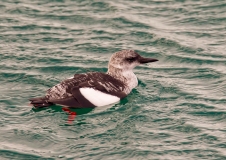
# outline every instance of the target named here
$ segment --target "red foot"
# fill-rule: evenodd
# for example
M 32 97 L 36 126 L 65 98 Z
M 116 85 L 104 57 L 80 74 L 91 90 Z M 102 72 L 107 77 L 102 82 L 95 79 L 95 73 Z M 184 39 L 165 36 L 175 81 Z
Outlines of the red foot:
M 62 108 L 62 110 L 68 113 L 70 112 L 69 108 Z
M 72 124 L 74 119 L 75 119 L 76 115 L 76 112 L 71 111 L 69 108 L 63 108 L 61 109 L 69 114 L 68 119 L 68 124 Z

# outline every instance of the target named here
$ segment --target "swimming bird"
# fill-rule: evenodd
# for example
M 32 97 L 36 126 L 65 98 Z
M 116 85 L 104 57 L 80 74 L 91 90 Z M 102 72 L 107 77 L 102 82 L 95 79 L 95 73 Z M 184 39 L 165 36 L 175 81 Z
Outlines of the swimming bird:
M 82 74 L 76 74 L 72 77 L 63 81 L 60 83 L 47 90 L 45 97 L 34 98 L 30 98 L 30 104 L 37 108 L 50 106 L 56 104 L 73 108 L 87 108 L 104 106 L 118 102 L 121 99 L 125 97 L 138 85 L 138 81 L 136 76 L 133 72 L 133 69 L 137 66 L 141 64 L 158 61 L 157 59 L 151 58 L 145 58 L 139 55 L 136 51 L 132 50 L 124 50 L 116 52 L 112 55 L 108 64 L 108 69 L 107 73 L 97 72 L 90 72 Z

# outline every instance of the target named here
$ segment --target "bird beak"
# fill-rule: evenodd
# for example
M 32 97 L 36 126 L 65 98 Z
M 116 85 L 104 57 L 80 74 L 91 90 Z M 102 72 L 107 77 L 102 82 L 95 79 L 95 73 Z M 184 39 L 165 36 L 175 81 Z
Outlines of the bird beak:
M 159 61 L 157 59 L 151 58 L 147 58 L 141 57 L 140 56 L 139 61 L 141 64 L 152 62 Z

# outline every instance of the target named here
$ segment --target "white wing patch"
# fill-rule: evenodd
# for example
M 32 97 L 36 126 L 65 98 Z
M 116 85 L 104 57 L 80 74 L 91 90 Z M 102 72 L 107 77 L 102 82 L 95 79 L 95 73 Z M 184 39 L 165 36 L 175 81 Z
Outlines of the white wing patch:
M 118 96 L 115 96 L 108 94 L 102 92 L 94 89 L 92 88 L 81 88 L 79 89 L 82 95 L 93 104 L 96 106 L 100 107 L 101 106 L 105 106 L 120 101 L 120 98 L 116 97 Z

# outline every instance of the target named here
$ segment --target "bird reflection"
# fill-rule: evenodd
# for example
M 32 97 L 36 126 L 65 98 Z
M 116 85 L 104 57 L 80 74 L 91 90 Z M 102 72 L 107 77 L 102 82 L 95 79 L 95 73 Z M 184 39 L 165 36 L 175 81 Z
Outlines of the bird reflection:
M 75 120 L 76 116 L 85 114 L 90 112 L 95 108 L 75 108 L 77 109 L 66 107 L 64 105 L 64 107 L 57 105 L 49 107 L 48 106 L 48 111 L 53 112 L 62 112 L 62 111 L 68 114 L 68 116 L 67 123 L 69 124 L 73 124 L 74 118 Z M 35 112 L 37 112 L 42 111 L 47 109 L 46 107 L 40 108 L 34 108 L 33 106 L 32 110 Z

